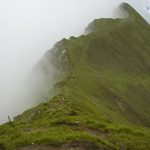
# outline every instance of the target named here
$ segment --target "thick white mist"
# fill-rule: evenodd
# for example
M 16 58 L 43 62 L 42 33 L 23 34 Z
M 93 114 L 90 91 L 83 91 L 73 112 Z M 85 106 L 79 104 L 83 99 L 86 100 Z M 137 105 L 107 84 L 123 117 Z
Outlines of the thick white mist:
M 107 17 L 120 17 L 118 7 L 122 0 L 0 0 L 0 123 L 7 121 L 7 116 L 9 115 L 12 117 L 30 107 L 34 104 L 31 100 L 25 101 L 18 96 L 21 92 L 22 83 L 25 77 L 46 51 L 50 49 L 56 41 L 63 39 L 61 38 L 72 36 L 70 35 L 77 36 L 82 34 L 85 28 L 92 20 L 96 18 Z M 144 8 L 150 3 L 143 0 L 125 0 L 125 2 L 129 2 L 133 6 L 149 21 L 149 12 Z

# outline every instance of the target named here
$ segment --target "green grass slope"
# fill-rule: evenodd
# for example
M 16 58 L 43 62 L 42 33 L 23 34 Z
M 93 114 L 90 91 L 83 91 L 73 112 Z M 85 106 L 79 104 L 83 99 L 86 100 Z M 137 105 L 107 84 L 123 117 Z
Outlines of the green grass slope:
M 72 37 L 69 39 L 64 39 L 56 44 L 54 49 L 51 51 L 55 56 L 53 61 L 57 67 L 63 64 L 66 72 L 63 80 L 55 85 L 54 90 L 58 92 L 53 98 L 46 102 L 42 103 L 36 107 L 25 112 L 21 116 L 16 117 L 15 121 L 0 126 L 0 149 L 28 149 L 38 149 L 38 147 L 46 148 L 46 146 L 51 145 L 51 149 L 63 149 L 64 144 L 68 143 L 68 145 L 65 149 L 76 149 L 78 148 L 83 149 L 128 150 L 126 149 L 139 150 L 146 150 L 150 149 L 150 78 L 150 27 L 142 17 L 131 7 L 127 4 L 123 4 L 123 8 L 128 12 L 129 16 L 124 19 L 98 19 L 93 21 L 88 27 L 89 34 L 78 37 Z M 64 56 L 60 56 L 63 52 Z

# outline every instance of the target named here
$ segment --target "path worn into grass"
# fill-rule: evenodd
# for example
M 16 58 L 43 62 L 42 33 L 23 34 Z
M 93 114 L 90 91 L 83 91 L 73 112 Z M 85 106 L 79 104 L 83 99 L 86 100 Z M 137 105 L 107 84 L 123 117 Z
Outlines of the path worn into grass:
M 15 150 L 103 150 L 103 149 L 95 147 L 92 143 L 86 142 L 72 142 L 70 143 L 64 144 L 61 146 L 53 147 L 55 146 L 43 145 L 30 145 L 22 148 L 18 148 Z

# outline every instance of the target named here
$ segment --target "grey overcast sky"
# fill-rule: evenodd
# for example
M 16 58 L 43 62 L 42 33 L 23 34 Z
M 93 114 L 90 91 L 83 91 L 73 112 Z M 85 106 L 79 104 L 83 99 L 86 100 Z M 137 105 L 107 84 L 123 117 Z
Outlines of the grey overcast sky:
M 72 35 L 74 36 L 78 36 L 83 33 L 85 28 L 92 20 L 96 18 L 107 17 L 119 17 L 120 15 L 118 9 L 117 9 L 122 0 L 0 0 L 0 122 L 4 121 L 7 115 L 14 115 L 20 111 L 21 106 L 18 107 L 18 101 L 12 98 L 20 83 L 24 77 L 38 60 L 40 59 L 45 52 L 51 48 L 56 41 L 60 40 L 65 37 L 67 38 Z M 150 0 L 124 0 L 124 2 L 128 2 L 135 8 L 150 22 Z

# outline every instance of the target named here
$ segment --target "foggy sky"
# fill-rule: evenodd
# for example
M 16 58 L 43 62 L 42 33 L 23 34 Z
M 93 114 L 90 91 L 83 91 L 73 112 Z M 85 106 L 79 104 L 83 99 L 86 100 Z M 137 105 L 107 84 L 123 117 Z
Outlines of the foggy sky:
M 14 98 L 17 92 L 20 87 L 21 82 L 31 69 L 43 55 L 46 51 L 50 49 L 55 43 L 65 37 L 67 38 L 72 35 L 74 36 L 78 36 L 83 33 L 85 28 L 92 20 L 96 18 L 107 17 L 120 17 L 118 9 L 118 5 L 123 1 L 121 0 L 0 0 L 0 123 L 6 121 L 8 115 L 13 116 L 21 112 L 32 105 L 26 104 L 22 105 L 24 102 L 20 99 Z M 128 2 L 142 14 L 150 23 L 149 13 L 150 15 L 150 10 L 148 10 L 146 6 L 150 5 L 148 0 L 124 0 L 126 2 Z

